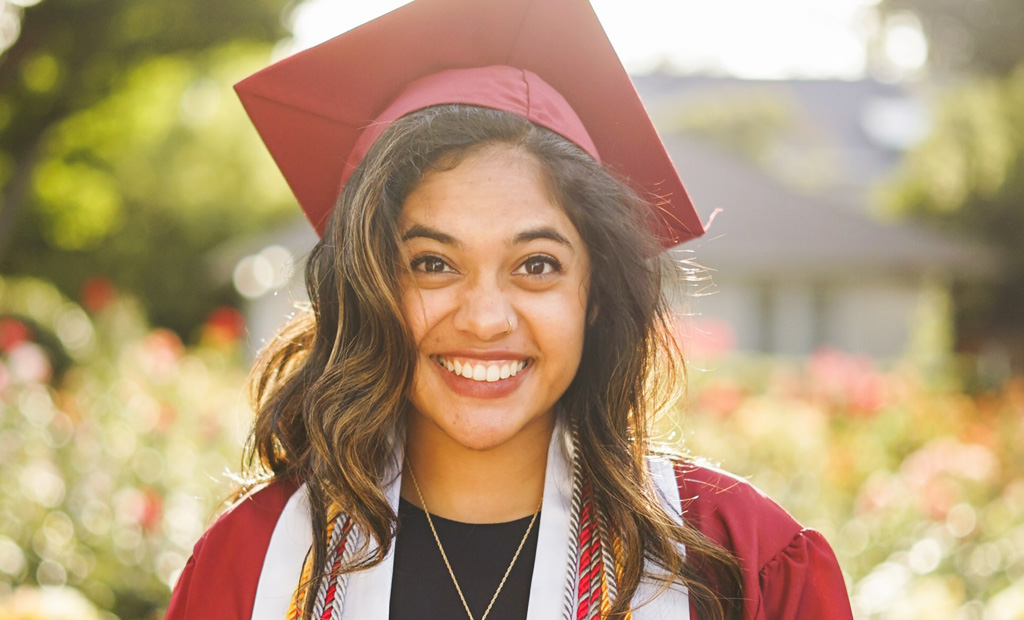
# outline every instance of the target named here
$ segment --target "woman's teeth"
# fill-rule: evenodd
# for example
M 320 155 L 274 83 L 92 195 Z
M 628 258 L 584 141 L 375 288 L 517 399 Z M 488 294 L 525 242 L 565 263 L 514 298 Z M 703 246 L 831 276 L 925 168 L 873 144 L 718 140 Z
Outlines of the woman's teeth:
M 514 376 L 527 365 L 527 359 L 516 362 L 507 362 L 500 364 L 487 364 L 468 362 L 463 362 L 459 360 L 449 360 L 436 355 L 435 359 L 442 367 L 459 376 L 476 381 L 485 382 L 494 382 Z

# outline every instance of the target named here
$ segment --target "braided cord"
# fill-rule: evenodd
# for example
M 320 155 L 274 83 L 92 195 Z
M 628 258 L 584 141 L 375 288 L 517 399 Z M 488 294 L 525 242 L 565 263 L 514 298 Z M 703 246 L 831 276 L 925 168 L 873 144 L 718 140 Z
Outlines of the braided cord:
M 617 594 L 616 555 L 606 518 L 602 513 L 598 513 L 598 529 L 601 542 L 603 571 L 602 576 L 602 584 L 601 611 L 603 617 L 610 610 L 611 602 Z
M 576 587 L 579 574 L 578 567 L 580 547 L 579 542 L 583 498 L 582 493 L 582 474 L 578 446 L 578 429 L 575 420 L 571 429 L 572 443 L 571 447 L 572 487 L 570 510 L 569 537 L 569 547 L 567 560 L 566 581 L 564 595 L 562 620 L 575 620 L 576 598 Z
M 333 577 L 340 563 L 341 558 L 338 552 L 343 544 L 343 538 L 347 531 L 347 518 L 339 512 L 330 522 L 328 529 L 328 548 L 327 559 L 324 566 L 325 576 L 318 588 L 313 610 L 313 617 L 319 619 L 323 617 L 327 601 L 328 594 L 333 592 L 332 586 L 334 581 Z

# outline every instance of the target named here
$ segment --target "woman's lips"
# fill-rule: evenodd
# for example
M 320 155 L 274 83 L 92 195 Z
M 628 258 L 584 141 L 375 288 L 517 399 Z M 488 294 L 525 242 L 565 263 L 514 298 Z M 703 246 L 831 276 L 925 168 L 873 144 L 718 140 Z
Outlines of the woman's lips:
M 497 398 L 511 394 L 521 383 L 532 363 L 531 358 L 513 359 L 478 359 L 456 356 L 431 355 L 433 365 L 448 386 L 455 392 L 465 396 L 480 398 Z

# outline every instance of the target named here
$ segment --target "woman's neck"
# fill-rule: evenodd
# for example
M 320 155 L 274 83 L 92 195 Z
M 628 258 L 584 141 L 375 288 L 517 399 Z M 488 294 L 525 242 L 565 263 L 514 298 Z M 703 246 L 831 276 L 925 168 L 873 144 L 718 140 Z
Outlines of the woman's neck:
M 496 523 L 512 521 L 537 512 L 543 493 L 548 448 L 554 425 L 553 420 L 544 420 L 507 442 L 488 450 L 472 450 L 456 443 L 432 423 L 413 416 L 408 428 L 401 496 L 423 509 L 410 474 L 410 465 L 415 473 L 425 502 L 431 513 L 452 520 L 469 523 Z

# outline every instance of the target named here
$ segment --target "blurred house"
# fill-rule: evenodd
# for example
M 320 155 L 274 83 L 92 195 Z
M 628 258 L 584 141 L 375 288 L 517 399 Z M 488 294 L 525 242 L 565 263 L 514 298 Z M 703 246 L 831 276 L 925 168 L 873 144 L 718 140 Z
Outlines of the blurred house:
M 690 317 L 689 336 L 697 348 L 713 352 L 733 349 L 800 356 L 825 347 L 888 359 L 905 354 L 922 329 L 936 329 L 936 322 L 952 325 L 944 302 L 954 282 L 985 277 L 996 269 L 995 259 L 986 249 L 947 239 L 916 226 L 883 221 L 881 189 L 905 150 L 926 134 L 929 122 L 920 101 L 896 85 L 866 81 L 751 81 L 654 75 L 636 78 L 637 85 L 700 213 L 712 221 L 706 236 L 676 252 L 680 259 L 704 268 L 711 280 L 692 284 L 676 291 L 675 300 Z
M 676 251 L 679 260 L 702 267 L 695 272 L 711 279 L 677 287 L 672 296 L 690 322 L 688 339 L 705 352 L 737 350 L 804 356 L 824 346 L 886 359 L 905 353 L 921 323 L 941 322 L 949 309 L 940 302 L 957 280 L 983 277 L 996 268 L 994 258 L 983 249 L 941 238 L 919 227 L 882 221 L 877 214 L 878 186 L 893 172 L 902 154 L 928 131 L 928 121 L 922 104 L 899 86 L 871 81 L 748 81 L 735 79 L 654 75 L 634 78 L 702 217 L 712 220 L 707 236 Z M 304 298 L 302 263 L 316 239 L 310 227 L 298 217 L 295 225 L 272 235 L 224 250 L 219 260 L 223 277 L 233 277 L 237 288 L 252 300 L 248 310 L 252 346 L 259 349 Z

